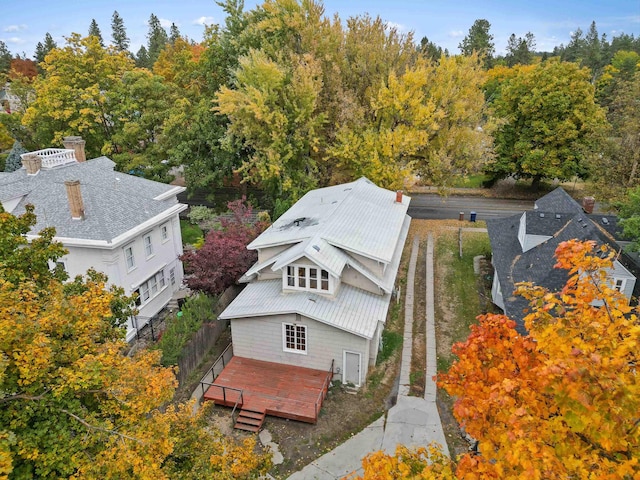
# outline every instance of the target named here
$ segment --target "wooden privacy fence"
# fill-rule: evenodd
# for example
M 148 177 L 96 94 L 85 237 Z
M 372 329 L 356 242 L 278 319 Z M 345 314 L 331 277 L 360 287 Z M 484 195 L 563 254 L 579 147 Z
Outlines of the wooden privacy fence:
M 179 385 L 183 385 L 192 371 L 196 369 L 227 327 L 230 322 L 214 320 L 213 322 L 205 322 L 185 346 L 179 357 L 178 364 L 179 369 L 177 375 Z M 219 298 L 214 310 L 216 316 L 220 314 L 242 290 L 243 286 L 233 285 L 226 290 Z

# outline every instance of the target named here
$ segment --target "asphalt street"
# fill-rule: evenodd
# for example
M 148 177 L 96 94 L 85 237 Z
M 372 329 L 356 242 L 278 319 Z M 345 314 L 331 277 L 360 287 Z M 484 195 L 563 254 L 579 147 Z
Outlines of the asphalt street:
M 474 196 L 453 196 L 443 197 L 436 194 L 410 194 L 412 199 L 407 213 L 414 219 L 458 219 L 460 212 L 464 212 L 465 219 L 469 220 L 470 212 L 476 212 L 476 220 L 482 220 L 513 215 L 533 208 L 533 201 L 489 198 Z

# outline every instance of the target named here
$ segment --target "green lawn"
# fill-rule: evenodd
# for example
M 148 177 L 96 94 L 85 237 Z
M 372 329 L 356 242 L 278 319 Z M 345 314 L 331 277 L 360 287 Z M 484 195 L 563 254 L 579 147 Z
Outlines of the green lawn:
M 482 174 L 476 174 L 474 175 L 470 175 L 463 177 L 462 176 L 455 179 L 452 184 L 452 187 L 457 188 L 482 188 L 484 182 L 489 179 L 486 175 Z
M 188 220 L 180 220 L 181 229 L 182 235 L 182 240 L 184 244 L 195 244 L 198 239 L 203 237 L 203 233 L 201 229 L 196 225 L 191 224 Z
M 478 255 L 490 256 L 490 245 L 487 233 L 463 233 L 463 257 L 459 257 L 458 232 L 451 233 L 440 236 L 436 244 L 436 263 L 444 262 L 445 278 L 440 279 L 447 287 L 445 291 L 445 298 L 438 299 L 436 306 L 441 321 L 445 314 L 438 306 L 442 304 L 449 306 L 448 310 L 447 335 L 450 340 L 451 344 L 465 340 L 470 332 L 470 327 L 475 321 L 476 316 L 482 313 L 483 306 L 478 293 L 478 279 L 473 270 L 473 258 Z M 440 353 L 438 360 L 438 371 L 446 371 L 453 360 L 453 356 L 449 350 L 449 354 Z

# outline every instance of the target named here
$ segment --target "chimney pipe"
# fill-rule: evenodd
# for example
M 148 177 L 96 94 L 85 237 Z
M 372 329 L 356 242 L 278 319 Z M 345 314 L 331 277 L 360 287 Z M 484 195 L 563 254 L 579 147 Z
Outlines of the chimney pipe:
M 398 203 L 402 203 L 403 195 L 403 194 L 402 190 L 398 190 L 396 193 L 396 197 L 395 202 Z
M 39 155 L 31 153 L 26 153 L 21 155 L 22 164 L 26 170 L 27 175 L 33 176 L 38 174 L 42 167 L 42 159 Z
M 86 162 L 85 145 L 85 141 L 79 136 L 68 136 L 63 138 L 63 144 L 66 149 L 73 149 L 75 156 L 77 162 Z
M 84 219 L 84 209 L 79 180 L 74 180 L 70 181 L 65 181 L 65 185 L 72 219 L 79 220 Z

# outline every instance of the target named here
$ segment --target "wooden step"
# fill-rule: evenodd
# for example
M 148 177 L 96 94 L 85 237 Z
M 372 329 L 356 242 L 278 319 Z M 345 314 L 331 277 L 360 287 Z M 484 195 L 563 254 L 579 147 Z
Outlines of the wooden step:
M 255 432 L 259 431 L 263 424 L 266 416 L 266 412 L 242 408 L 240 411 L 235 423 L 234 428 L 248 431 Z

